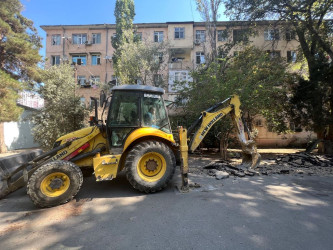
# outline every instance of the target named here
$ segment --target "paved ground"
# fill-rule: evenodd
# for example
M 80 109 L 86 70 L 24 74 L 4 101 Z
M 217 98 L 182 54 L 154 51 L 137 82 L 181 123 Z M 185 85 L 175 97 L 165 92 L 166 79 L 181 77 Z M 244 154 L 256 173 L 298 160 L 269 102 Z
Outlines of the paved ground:
M 175 188 L 180 176 L 176 176 L 171 184 L 165 191 L 150 195 L 142 194 L 132 189 L 123 175 L 111 182 L 96 183 L 92 178 L 86 178 L 76 200 L 58 207 L 47 209 L 36 209 L 23 189 L 0 201 L 0 249 L 148 249 L 332 249 L 333 239 L 333 177 L 279 175 L 238 178 L 231 177 L 225 180 L 216 180 L 208 175 L 190 175 L 192 181 L 200 183 L 201 187 L 193 190 L 187 194 L 180 194 Z M 191 165 L 206 165 L 208 160 L 199 158 L 191 161 Z

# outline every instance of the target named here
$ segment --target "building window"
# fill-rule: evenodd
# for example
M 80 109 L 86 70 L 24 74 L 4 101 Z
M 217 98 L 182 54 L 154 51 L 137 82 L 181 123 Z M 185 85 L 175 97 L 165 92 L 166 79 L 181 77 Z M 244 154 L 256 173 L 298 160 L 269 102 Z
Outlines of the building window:
M 183 27 L 175 27 L 175 39 L 184 39 L 185 37 L 185 28 Z
M 138 32 L 134 34 L 135 37 L 137 41 L 142 41 L 142 32 Z
M 90 79 L 92 83 L 92 84 L 96 85 L 96 84 L 100 83 L 100 76 L 91 76 Z
M 58 55 L 56 56 L 51 56 L 51 63 L 54 67 L 54 65 L 59 65 L 60 63 L 60 56 Z
M 72 62 L 78 65 L 86 65 L 86 55 L 74 55 L 76 56 L 72 56 Z
M 162 63 L 163 63 L 163 53 L 161 52 L 154 54 L 154 58 L 155 62 Z
M 267 50 L 266 52 L 268 53 L 271 59 L 276 58 L 280 58 L 281 56 L 281 55 L 280 51 L 273 51 Z
M 196 33 L 196 38 L 195 36 L 196 42 L 197 43 L 201 43 L 206 41 L 205 32 L 205 30 L 197 30 Z
M 101 33 L 93 33 L 92 36 L 92 44 L 100 44 L 101 42 Z
M 85 44 L 87 41 L 87 34 L 73 34 L 72 37 L 72 43 L 75 44 Z
M 154 74 L 153 79 L 154 86 L 159 87 L 163 84 L 162 74 L 161 76 L 161 74 Z
M 187 81 L 187 72 L 175 72 L 175 81 L 178 82 Z
M 92 55 L 91 58 L 92 58 L 91 61 L 91 65 L 100 65 L 101 63 L 101 59 L 100 55 Z
M 235 29 L 237 30 L 233 30 L 233 41 L 236 42 L 247 41 L 248 39 L 248 35 L 247 37 L 248 31 L 247 29 Z
M 266 29 L 264 32 L 264 37 L 265 41 L 269 41 L 278 40 L 280 39 L 279 34 L 279 29 Z
M 287 41 L 295 40 L 296 36 L 296 32 L 293 30 L 291 30 L 287 29 L 285 33 L 285 37 Z
M 85 86 L 86 84 L 86 80 L 85 76 L 79 76 L 77 77 L 78 83 L 80 86 Z
M 55 34 L 57 35 L 52 35 L 52 45 L 61 45 L 61 38 L 60 34 Z
M 217 33 L 218 41 L 223 42 L 227 41 L 228 35 L 228 31 L 226 30 L 218 30 Z
M 177 92 L 180 90 L 180 86 L 175 85 L 175 82 L 186 82 L 193 81 L 193 80 L 190 75 L 190 72 L 186 70 L 181 70 L 183 71 L 169 71 L 168 90 L 170 92 Z M 188 84 L 185 84 L 186 87 L 188 87 Z
M 155 31 L 154 34 L 154 42 L 163 42 L 164 36 L 163 31 Z
M 287 62 L 290 62 L 295 63 L 297 58 L 296 52 L 294 51 L 287 51 Z
M 256 121 L 255 119 L 255 126 L 258 127 L 262 127 L 263 125 L 262 120 L 261 119 L 257 119 Z
M 205 63 L 205 61 L 204 52 L 196 52 L 196 62 L 197 64 L 201 64 Z

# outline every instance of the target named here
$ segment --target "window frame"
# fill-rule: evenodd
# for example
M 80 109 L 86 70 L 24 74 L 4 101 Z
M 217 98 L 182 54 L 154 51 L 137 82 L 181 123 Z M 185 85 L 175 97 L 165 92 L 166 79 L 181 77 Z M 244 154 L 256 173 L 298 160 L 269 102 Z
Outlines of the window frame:
M 101 65 L 101 55 L 99 54 L 92 54 L 91 57 L 91 64 L 92 66 L 96 66 Z M 96 65 L 94 62 L 94 57 L 96 57 Z
M 101 33 L 92 33 L 92 41 L 91 39 L 92 44 L 101 44 Z
M 287 62 L 290 63 L 295 63 L 297 60 L 297 55 L 296 51 L 289 51 L 288 49 L 287 54 Z
M 280 30 L 277 28 L 269 28 L 264 30 L 264 40 L 267 41 L 276 41 L 280 40 Z
M 204 64 L 205 62 L 205 53 L 202 51 L 197 51 L 196 54 L 196 64 Z M 203 61 L 202 59 L 203 57 Z
M 153 77 L 153 82 L 154 86 L 159 87 L 162 85 L 163 81 L 163 75 L 161 74 L 154 74 Z
M 164 32 L 162 31 L 154 31 L 154 42 L 160 43 L 164 41 Z
M 92 83 L 96 85 L 97 84 L 101 82 L 100 80 L 100 76 L 98 75 L 94 75 L 90 76 L 90 79 Z
M 228 39 L 228 33 L 226 29 L 224 30 L 217 30 L 217 38 L 218 42 L 226 42 Z M 227 36 L 224 36 L 225 35 Z
M 87 65 L 87 55 L 72 55 L 72 62 L 76 64 L 76 65 L 85 66 Z M 83 56 L 85 60 L 84 59 L 84 63 L 82 63 L 82 60 Z M 80 59 L 80 64 L 78 63 L 78 59 Z M 73 59 L 77 58 L 76 59 L 76 60 Z
M 185 39 L 185 27 L 174 27 L 174 39 Z M 176 34 L 178 34 L 178 37 L 176 37 Z
M 197 42 L 201 43 L 206 42 L 206 31 L 204 30 L 196 30 L 195 39 Z
M 54 66 L 60 65 L 60 59 L 61 61 L 60 55 L 52 55 L 51 58 L 51 65 Z
M 237 42 L 248 41 L 248 37 L 247 35 L 248 29 L 233 29 L 233 42 Z
M 72 34 L 72 44 L 80 45 L 81 44 L 85 44 L 87 41 L 87 33 L 74 33 L 76 34 Z
M 53 34 L 51 40 L 51 46 L 56 46 L 61 45 L 61 35 L 59 34 Z
M 83 86 L 87 85 L 86 84 L 86 77 L 83 75 L 78 75 L 77 78 L 78 85 Z M 81 84 L 81 80 L 85 81 L 83 82 L 85 83 Z

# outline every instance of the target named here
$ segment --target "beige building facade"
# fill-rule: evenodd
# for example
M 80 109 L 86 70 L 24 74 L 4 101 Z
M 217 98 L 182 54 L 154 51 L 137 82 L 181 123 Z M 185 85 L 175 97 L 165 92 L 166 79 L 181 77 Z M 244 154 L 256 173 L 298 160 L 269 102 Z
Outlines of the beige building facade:
M 99 97 L 100 83 L 116 83 L 116 79 L 112 59 L 114 49 L 111 44 L 112 37 L 116 32 L 116 26 L 112 24 L 94 24 L 92 25 L 45 25 L 40 27 L 46 32 L 46 50 L 47 66 L 57 65 L 63 62 L 73 63 L 73 67 L 78 83 L 77 93 L 87 105 L 91 96 Z M 176 81 L 191 81 L 190 72 L 205 61 L 205 57 L 209 51 L 209 37 L 205 22 L 168 22 L 166 23 L 153 23 L 135 24 L 137 34 L 142 40 L 153 43 L 163 42 L 167 45 L 168 53 L 164 62 L 166 66 L 154 79 L 164 79 L 166 93 L 165 97 L 171 101 L 175 99 L 177 92 L 173 86 Z M 249 40 L 252 44 L 274 56 L 280 56 L 289 61 L 295 61 L 297 54 L 298 44 L 294 33 L 286 27 L 274 26 L 272 22 L 262 21 L 255 24 L 254 32 L 250 35 Z M 289 135 L 278 135 L 267 131 L 266 126 L 258 126 L 259 135 L 258 142 L 264 146 L 286 146 L 304 144 L 314 134 L 307 132 L 299 132 Z M 246 22 L 218 22 L 217 27 L 217 46 L 243 39 L 250 24 Z M 236 44 L 228 54 L 232 56 L 242 50 L 242 46 Z M 155 85 L 154 80 L 144 84 Z M 140 84 L 140 78 L 136 84 Z

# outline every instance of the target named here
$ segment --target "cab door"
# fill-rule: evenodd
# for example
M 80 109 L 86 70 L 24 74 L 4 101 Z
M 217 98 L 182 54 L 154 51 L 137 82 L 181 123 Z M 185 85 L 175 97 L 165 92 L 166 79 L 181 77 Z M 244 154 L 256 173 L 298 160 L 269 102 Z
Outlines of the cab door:
M 114 91 L 112 97 L 107 122 L 107 133 L 109 145 L 112 154 L 121 154 L 123 149 L 124 144 L 126 140 L 130 133 L 136 129 L 141 126 L 140 117 L 141 117 L 140 98 L 141 93 L 136 92 L 132 91 Z

